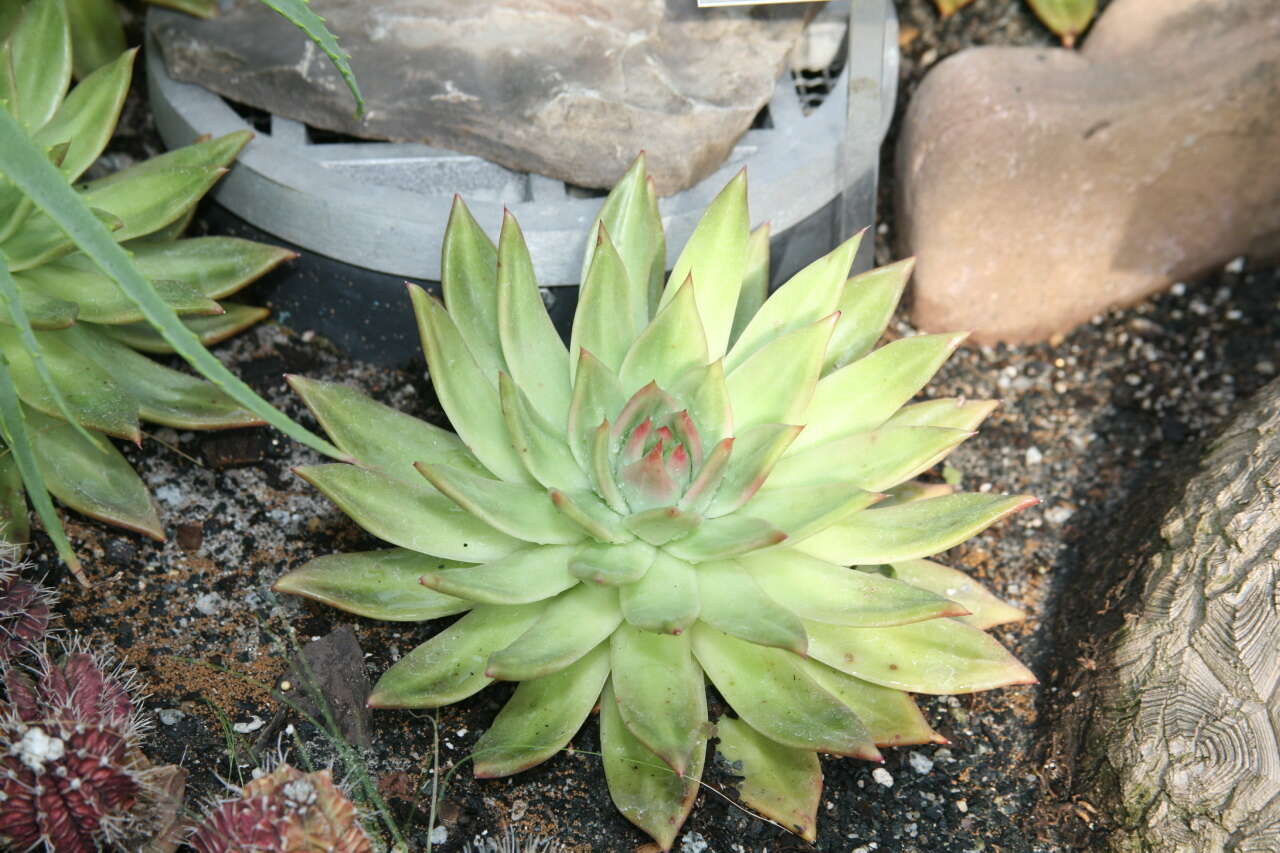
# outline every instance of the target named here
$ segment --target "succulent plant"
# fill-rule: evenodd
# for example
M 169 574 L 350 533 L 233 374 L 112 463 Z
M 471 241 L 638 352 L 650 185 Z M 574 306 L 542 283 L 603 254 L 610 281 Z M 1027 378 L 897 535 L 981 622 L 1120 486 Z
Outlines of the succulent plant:
M 105 435 L 140 442 L 140 420 L 181 428 L 216 429 L 262 423 L 212 383 L 162 365 L 143 354 L 173 352 L 163 337 L 143 321 L 142 309 L 6 176 L 0 176 L 0 365 L 16 395 L 42 481 L 60 501 L 92 517 L 163 539 L 163 532 L 145 486 Z M 196 143 L 77 186 L 80 197 L 105 221 L 166 302 L 206 344 L 220 340 L 265 317 L 265 310 L 220 301 L 292 255 L 286 250 L 229 237 L 180 238 L 198 202 L 223 173 L 250 136 L 242 133 Z M 67 17 L 61 0 L 27 2 L 0 51 L 0 103 L 71 182 L 76 182 L 101 153 L 115 126 L 130 80 L 134 52 L 128 52 L 86 77 L 68 93 L 72 62 Z M 24 489 L 36 490 L 18 452 L 0 453 L 0 535 L 14 543 L 28 538 Z M 6 434 L 3 449 L 12 450 L 18 437 Z
M 44 849 L 58 853 L 91 853 L 124 838 L 135 821 L 135 810 L 147 796 L 147 771 L 137 743 L 145 726 L 134 705 L 132 672 L 79 648 L 73 648 L 60 663 L 42 657 L 40 672 L 34 681 L 11 667 L 4 672 L 7 702 L 0 706 L 0 794 L 0 839 L 12 850 Z
M 0 542 L 0 666 L 5 666 L 21 655 L 41 649 L 53 618 L 52 607 L 57 595 L 40 584 L 26 580 L 21 575 L 21 569 L 30 567 L 18 561 L 16 547 Z
M 333 782 L 328 769 L 305 774 L 285 763 L 246 785 L 240 798 L 226 801 L 216 806 L 188 841 L 196 853 L 350 853 L 372 853 L 371 844 L 360 826 L 354 805 Z
M 577 311 L 567 349 L 547 317 L 520 229 L 508 214 L 496 248 L 458 200 L 444 239 L 441 301 L 410 288 L 434 389 L 457 434 L 389 409 L 342 385 L 295 378 L 291 381 L 336 444 L 358 461 L 298 470 L 366 530 L 397 548 L 321 557 L 286 574 L 276 586 L 372 618 L 408 621 L 467 614 L 400 659 L 379 679 L 368 702 L 382 708 L 435 707 L 462 700 L 498 679 L 521 683 L 475 747 L 475 774 L 505 776 L 542 762 L 566 745 L 598 702 L 605 772 L 613 799 L 624 815 L 668 849 L 696 797 L 709 737 L 744 770 L 743 799 L 811 839 L 821 778 L 817 752 L 879 760 L 881 745 L 939 742 L 908 693 L 965 693 L 1035 680 L 984 628 L 1021 617 L 961 573 L 924 559 L 961 542 L 1035 499 L 987 494 L 946 494 L 911 482 L 969 436 L 995 404 L 947 399 L 910 403 L 964 335 L 908 336 L 875 350 L 910 270 L 907 261 L 847 279 L 858 237 L 800 271 L 766 300 L 768 229 L 749 232 L 745 173 L 733 179 L 708 208 L 664 283 L 665 239 L 642 157 L 611 193 L 591 231 Z M 712 726 L 708 717 L 707 678 L 737 715 Z

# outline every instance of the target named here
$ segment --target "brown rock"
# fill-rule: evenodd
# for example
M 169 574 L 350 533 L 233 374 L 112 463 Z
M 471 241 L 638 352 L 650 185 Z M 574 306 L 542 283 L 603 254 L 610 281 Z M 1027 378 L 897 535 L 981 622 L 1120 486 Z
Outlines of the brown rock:
M 346 48 L 369 106 L 364 121 L 356 120 L 352 100 L 324 56 L 294 29 L 257 0 L 237 0 L 219 19 L 204 21 L 172 13 L 156 13 L 156 32 L 170 74 L 242 102 L 323 128 L 368 138 L 421 142 L 482 156 L 506 166 L 592 187 L 611 187 L 640 150 L 646 150 L 659 193 L 668 194 L 693 184 L 719 166 L 771 96 L 810 4 L 765 10 L 697 9 L 693 0 L 500 0 L 466 4 L 451 0 L 316 0 L 312 5 Z
M 977 342 L 1040 340 L 1069 329 L 1108 307 L 1126 305 L 1242 254 L 1269 254 L 1280 249 L 1280 4 L 1241 0 L 1118 0 L 1109 6 L 1080 54 L 1060 49 L 977 48 L 941 63 L 921 85 L 905 119 L 897 154 L 899 247 L 918 256 L 912 319 L 925 330 L 972 329 Z

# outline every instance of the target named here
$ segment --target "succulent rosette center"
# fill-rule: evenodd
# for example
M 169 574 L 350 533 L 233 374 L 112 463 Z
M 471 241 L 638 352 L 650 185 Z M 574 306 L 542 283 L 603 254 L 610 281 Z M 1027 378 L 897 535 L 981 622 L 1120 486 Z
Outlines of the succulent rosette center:
M 508 214 L 495 247 L 460 202 L 454 205 L 441 259 L 444 304 L 417 288 L 410 289 L 433 385 L 454 433 L 400 414 L 340 385 L 295 378 L 294 386 L 353 463 L 306 467 L 298 472 L 393 549 L 322 557 L 288 573 L 276 586 L 373 618 L 409 621 L 466 613 L 395 663 L 377 683 L 369 702 L 379 707 L 435 707 L 464 699 L 498 679 L 521 684 L 475 747 L 477 776 L 511 775 L 562 750 L 599 702 L 603 759 L 612 799 L 626 816 L 668 849 L 693 803 L 709 739 L 745 773 L 741 794 L 749 805 L 813 839 L 821 780 L 817 753 L 879 759 L 879 746 L 939 741 L 908 693 L 961 693 L 1030 681 L 1031 674 L 983 630 L 1022 617 L 961 573 L 924 558 L 962 542 L 1032 499 L 953 491 L 912 481 L 970 435 L 993 405 L 952 399 L 910 402 L 964 336 L 919 334 L 875 349 L 909 274 L 909 261 L 849 278 L 856 236 L 767 295 L 769 231 L 748 229 L 745 174 L 735 178 L 708 208 L 668 275 L 658 199 L 639 159 L 606 201 L 588 240 L 578 307 L 567 348 L 549 321 L 520 229 Z M 735 713 L 710 723 L 706 694 L 708 679 Z

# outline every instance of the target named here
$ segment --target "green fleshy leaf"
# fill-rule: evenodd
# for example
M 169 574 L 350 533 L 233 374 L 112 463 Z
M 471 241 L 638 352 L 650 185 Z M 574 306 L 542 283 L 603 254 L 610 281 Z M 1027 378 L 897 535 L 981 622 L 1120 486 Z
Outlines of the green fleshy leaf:
M 930 427 L 954 429 L 969 431 L 975 430 L 998 405 L 998 401 L 990 400 L 966 401 L 961 398 L 941 398 L 905 406 L 886 422 L 885 427 Z
M 399 622 L 423 621 L 461 613 L 472 608 L 474 603 L 426 588 L 418 580 L 427 573 L 450 570 L 467 564 L 397 548 L 393 549 L 335 554 L 314 559 L 282 576 L 273 586 L 273 590 L 302 596 L 366 618 Z
M 728 761 L 741 766 L 742 783 L 739 787 L 741 799 L 752 809 L 784 826 L 810 842 L 816 841 L 816 813 L 821 796 L 823 776 L 817 754 L 811 750 L 785 746 L 765 737 L 740 720 L 723 716 L 717 723 L 718 751 Z
M 697 571 L 701 604 L 700 620 L 723 632 L 759 645 L 785 649 L 802 656 L 806 654 L 807 638 L 800 618 L 766 594 L 749 573 L 737 561 L 712 561 L 698 564 Z
M 620 601 L 623 615 L 628 623 L 643 630 L 666 634 L 681 634 L 697 619 L 700 608 L 697 577 L 694 566 L 659 549 L 648 571 L 638 581 L 620 587 Z
M 597 430 L 602 422 L 615 418 L 628 400 L 615 373 L 587 350 L 579 350 L 578 367 L 576 372 L 572 400 L 567 422 L 567 430 L 570 449 L 581 467 L 585 470 L 592 468 L 592 450 Z
M 791 541 L 800 541 L 821 530 L 852 516 L 879 500 L 880 495 L 860 490 L 851 483 L 835 482 L 817 485 L 774 489 L 765 487 L 743 506 L 741 512 L 747 515 L 767 519 L 785 533 Z
M 833 328 L 838 318 L 832 316 L 862 238 L 861 231 L 836 249 L 808 265 L 779 288 L 764 304 L 748 325 L 726 358 L 726 369 L 731 377 L 756 353 L 775 340 L 816 324 L 830 316 Z M 829 331 L 821 342 L 825 353 Z M 822 357 L 820 353 L 818 359 L 820 368 Z
M 504 482 L 443 465 L 418 462 L 414 466 L 433 486 L 468 512 L 487 523 L 493 528 L 525 541 L 540 544 L 571 544 L 584 539 L 584 532 L 559 512 L 548 493 L 539 487 Z
M 498 559 L 525 546 L 522 542 L 496 530 L 426 485 L 415 486 L 379 473 L 352 465 L 335 463 L 295 468 L 296 472 L 323 493 L 365 530 L 390 543 L 425 554 L 470 562 L 486 562 Z
M 746 260 L 742 286 L 738 298 L 730 340 L 731 351 L 747 326 L 751 323 L 756 314 L 767 299 L 770 276 L 770 223 L 766 222 L 751 232 L 748 238 Z
M 914 259 L 908 259 L 871 270 L 851 278 L 845 283 L 837 307 L 841 314 L 832 335 L 823 369 L 825 375 L 867 355 L 882 336 L 891 318 L 914 266 Z
M 570 561 L 569 570 L 576 577 L 589 583 L 619 586 L 636 582 L 643 577 L 653 563 L 657 553 L 654 547 L 644 542 L 637 541 L 619 545 L 590 543 L 580 546 Z
M 152 4 L 176 10 L 203 19 L 211 19 L 217 16 L 219 9 L 218 0 L 149 0 Z
M 507 433 L 496 388 L 497 377 L 486 377 L 471 356 L 456 325 L 440 303 L 416 285 L 410 285 L 409 289 L 417 320 L 432 383 L 441 404 L 459 437 L 482 463 L 499 478 L 514 483 L 531 483 L 532 479 L 520 461 Z
M 527 247 L 518 225 L 508 210 L 504 218 L 498 249 L 498 327 L 504 355 L 509 372 L 536 411 L 552 424 L 566 423 L 571 399 L 568 351 L 550 319 L 540 293 Z
M 872 628 L 849 627 L 806 621 L 805 626 L 810 639 L 809 653 L 812 658 L 850 675 L 882 686 L 915 693 L 936 694 L 969 693 L 1017 684 L 1035 683 L 1035 676 L 999 643 L 984 632 L 953 619 L 933 619 L 904 625 Z
M 564 518 L 579 528 L 589 537 L 601 542 L 616 544 L 623 544 L 633 540 L 635 536 L 623 527 L 620 516 L 603 503 L 593 492 L 585 490 L 568 491 L 552 490 L 548 493 L 552 503 Z
M 564 432 L 559 426 L 553 426 L 534 410 L 523 393 L 505 372 L 499 375 L 499 395 L 502 410 L 513 447 L 529 472 L 538 482 L 547 487 L 565 490 L 584 490 L 590 488 L 591 484 L 567 445 Z
M 695 513 L 681 510 L 677 507 L 667 506 L 630 515 L 625 520 L 626 528 L 651 545 L 658 546 L 690 534 L 702 521 L 702 517 Z
M 365 103 L 349 63 L 349 55 L 342 49 L 334 35 L 325 27 L 324 20 L 311 9 L 307 0 L 259 0 L 264 4 L 282 16 L 305 34 L 327 56 L 343 78 L 356 103 L 356 117 L 364 116 Z
M 129 246 L 138 269 L 152 281 L 180 281 L 196 288 L 207 297 L 220 298 L 233 294 L 285 261 L 296 257 L 296 253 L 276 246 L 230 237 L 214 237 L 185 238 L 163 243 L 137 242 Z
M 86 77 L 70 92 L 50 121 L 32 136 L 32 141 L 42 148 L 68 142 L 68 150 L 58 168 L 68 181 L 74 181 L 98 158 L 113 132 L 129 86 L 136 50 L 125 51 L 122 43 L 119 50 L 114 52 L 101 68 Z M 84 0 L 67 0 L 68 4 Z
M 722 559 L 779 544 L 787 539 L 787 534 L 773 526 L 768 521 L 742 513 L 735 513 L 714 519 L 705 520 L 693 534 L 669 544 L 667 548 L 674 556 L 696 563 L 711 560 Z
M 828 339 L 837 317 L 833 314 L 812 324 L 776 337 L 760 348 L 729 375 L 727 379 L 735 426 L 739 432 L 753 425 L 764 423 L 801 423 L 814 393 Z
M 807 427 L 794 445 L 797 450 L 846 435 L 877 429 L 925 385 L 963 338 L 965 334 L 942 334 L 938 335 L 920 335 L 895 341 L 821 379 L 818 383 L 806 416 Z
M 579 582 L 568 570 L 569 561 L 577 549 L 569 546 L 534 546 L 485 564 L 424 572 L 420 580 L 423 585 L 449 595 L 484 604 L 525 604 L 553 597 Z
M 735 438 L 725 438 L 713 446 L 707 455 L 702 466 L 690 482 L 677 505 L 682 511 L 700 513 L 704 512 L 718 492 L 731 461 Z
M 739 562 L 754 578 L 766 594 L 799 617 L 825 623 L 862 627 L 886 626 L 964 614 L 965 608 L 934 593 L 892 578 L 851 569 L 816 559 L 790 548 L 780 548 L 739 558 Z
M 146 535 L 159 541 L 164 541 L 164 531 L 145 485 L 120 452 L 105 438 L 95 435 L 91 439 L 67 422 L 28 409 L 24 414 L 30 427 L 33 450 L 48 490 L 63 503 L 87 516 Z
M 1073 47 L 1076 39 L 1089 25 L 1097 10 L 1097 0 L 1027 0 L 1037 16 L 1046 26 L 1062 39 L 1064 46 Z
M 211 316 L 188 316 L 178 321 L 198 338 L 199 343 L 208 346 L 218 343 L 244 330 L 265 318 L 270 312 L 266 309 L 225 302 L 220 304 L 225 313 Z M 140 351 L 155 354 L 174 354 L 175 350 L 164 337 L 147 323 L 129 324 L 97 327 L 99 331 L 110 338 Z
M 7 448 L 0 449 L 0 541 L 19 546 L 30 541 L 30 530 L 26 496 L 20 472 L 13 453 Z
M 523 633 L 493 653 L 488 661 L 486 673 L 490 678 L 513 681 L 522 681 L 542 677 L 561 670 L 583 657 L 608 639 L 621 622 L 617 591 L 611 588 L 587 583 L 578 583 L 548 602 L 538 619 Z
M 426 485 L 413 466 L 418 461 L 444 464 L 476 474 L 485 473 L 485 469 L 455 434 L 374 401 L 356 389 L 337 383 L 290 376 L 289 383 L 308 406 L 331 439 L 365 467 L 418 486 Z
M 962 493 L 914 501 L 858 513 L 795 545 L 797 550 L 839 565 L 870 565 L 895 562 L 933 555 L 967 540 L 1006 516 L 1037 503 L 1036 499 L 1031 497 Z
M 606 418 L 594 432 L 590 453 L 590 468 L 595 491 L 613 511 L 621 515 L 629 512 L 629 508 L 619 486 L 613 467 L 611 427 L 610 423 Z
M 738 716 L 760 733 L 781 744 L 792 747 L 876 760 L 880 757 L 865 727 L 855 714 L 814 681 L 802 667 L 804 659 L 788 651 L 760 646 L 735 638 L 699 622 L 691 631 L 693 651 L 709 678 Z
M 41 356 L 61 395 L 79 423 L 85 427 L 136 442 L 140 440 L 137 401 L 118 384 L 93 355 L 81 349 L 82 331 L 73 326 L 64 330 L 34 333 Z M 24 403 L 51 416 L 60 417 L 60 406 L 43 380 L 17 329 L 0 325 L 0 348 L 8 362 L 12 379 Z
M 581 659 L 556 673 L 521 683 L 490 726 L 479 738 L 473 751 L 475 777 L 492 778 L 511 775 L 542 763 L 566 746 L 585 721 L 600 696 L 610 671 L 608 648 L 603 643 Z
M 925 744 L 929 743 L 944 744 L 949 742 L 930 727 L 914 701 L 904 692 L 859 679 L 814 660 L 805 660 L 804 665 L 807 674 L 852 710 L 866 726 L 877 747 Z
M 15 90 L 9 109 L 30 133 L 34 133 L 53 117 L 70 84 L 72 57 L 66 11 L 61 0 L 30 0 L 8 39 L 4 59 L 11 63 Z
M 931 468 L 974 433 L 962 430 L 931 427 L 896 427 L 887 425 L 877 430 L 838 438 L 815 447 L 786 456 L 776 465 L 769 479 L 769 486 L 796 486 L 840 480 L 854 483 L 865 490 L 878 491 L 893 487 Z
M 1004 602 L 991 593 L 980 583 L 964 573 L 929 560 L 906 560 L 892 564 L 893 577 L 919 588 L 925 589 L 956 602 L 969 611 L 969 615 L 959 616 L 959 621 L 979 629 L 986 629 L 1002 624 L 1021 621 L 1027 617 L 1023 611 Z
M 126 48 L 125 34 L 119 12 L 113 0 L 64 0 L 68 13 L 74 61 L 73 65 L 75 78 L 83 80 L 93 72 L 120 55 Z
M 711 517 L 720 517 L 736 511 L 753 497 L 770 476 L 772 470 L 802 430 L 803 426 L 778 423 L 757 424 L 739 432 L 735 438 L 721 484 L 705 513 Z
M 80 321 L 104 324 L 123 324 L 140 322 L 144 316 L 141 310 L 109 277 L 105 275 L 84 255 L 75 253 L 19 273 L 14 276 L 25 297 L 38 295 L 62 300 L 77 306 L 77 317 Z M 217 302 L 201 293 L 195 286 L 179 281 L 153 281 L 156 291 L 169 306 L 179 313 L 217 314 L 223 312 Z
M 624 395 L 629 396 L 655 380 L 661 388 L 672 387 L 683 373 L 708 363 L 706 339 L 697 310 L 694 288 L 691 283 L 686 283 L 672 300 L 666 301 L 653 320 L 637 338 L 626 355 L 618 372 Z
M 368 699 L 368 706 L 379 708 L 431 708 L 450 704 L 473 695 L 493 681 L 485 672 L 487 661 L 494 652 L 507 646 L 534 624 L 545 608 L 542 603 L 514 606 L 479 606 L 427 641 L 418 646 L 391 666 L 376 683 Z
M 621 719 L 610 679 L 601 698 L 600 727 L 601 749 L 606 778 L 612 800 L 623 816 L 651 836 L 663 851 L 669 851 L 697 797 L 705 756 L 705 740 L 694 750 L 688 771 L 682 776 L 675 773 L 655 754 L 633 735 Z
M 885 491 L 885 498 L 877 504 L 877 509 L 885 509 L 907 503 L 951 495 L 957 493 L 957 488 L 951 484 L 934 482 L 928 483 L 916 480 L 906 482 L 901 485 Z
M 660 288 L 665 269 L 665 237 L 660 216 L 646 174 L 645 158 L 642 152 L 610 192 L 589 231 L 580 281 L 588 282 L 597 251 L 599 230 L 602 225 L 607 236 L 611 236 L 625 273 L 625 281 L 612 283 L 625 294 L 619 301 L 624 306 L 616 316 L 600 318 L 605 322 L 601 327 L 629 328 L 629 334 L 617 335 L 625 350 L 648 322 L 656 305 L 656 298 L 651 306 L 650 294 Z M 571 358 L 576 356 L 578 345 L 570 347 Z M 575 317 L 575 341 L 578 322 Z M 610 362 L 615 369 L 620 362 Z M 583 312 L 581 299 L 578 311 Z
M 654 633 L 627 624 L 619 627 L 610 640 L 610 656 L 613 676 L 612 680 L 618 711 L 628 730 L 677 774 L 687 773 L 706 738 L 707 710 L 704 679 L 700 668 L 693 658 L 688 638 Z
M 475 220 L 459 196 L 455 196 L 444 236 L 441 259 L 441 283 L 445 304 L 480 372 L 491 382 L 496 381 L 497 373 L 508 370 L 502 353 L 498 330 L 497 249 Z
M 625 263 L 610 238 L 605 226 L 601 223 L 590 266 L 583 279 L 572 328 L 569 353 L 575 354 L 585 347 L 612 370 L 617 371 L 634 342 L 648 323 L 647 294 L 644 281 L 638 287 L 631 284 Z M 570 364 L 576 374 L 577 359 L 573 358 Z
M 693 279 L 697 313 L 704 333 L 709 357 L 703 361 L 716 360 L 725 355 L 746 267 L 749 226 L 746 174 L 744 169 L 732 179 L 707 208 L 674 266 L 659 304 L 660 309 L 674 300 L 689 277 Z
M 709 364 L 692 368 L 677 380 L 671 390 L 671 394 L 683 402 L 699 431 L 705 448 L 733 434 L 734 422 L 725 373 L 722 359 Z
M 65 329 L 75 322 L 78 312 L 76 303 L 49 297 L 25 287 L 22 278 L 26 273 L 19 273 L 11 277 L 18 286 L 18 297 L 31 328 L 42 331 Z M 17 327 L 9 311 L 2 311 L 0 315 L 0 323 Z

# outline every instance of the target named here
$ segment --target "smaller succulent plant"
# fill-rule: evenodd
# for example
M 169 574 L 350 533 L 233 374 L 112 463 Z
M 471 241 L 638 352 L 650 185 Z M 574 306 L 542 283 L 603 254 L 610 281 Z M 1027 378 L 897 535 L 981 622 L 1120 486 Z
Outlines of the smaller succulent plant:
M 328 770 L 306 773 L 283 763 L 273 771 L 245 785 L 241 797 L 223 802 L 215 807 L 187 843 L 198 853 L 331 853 L 372 853 L 372 846 L 360 825 L 354 805 L 334 783 Z
M 122 839 L 137 820 L 135 811 L 148 797 L 148 772 L 137 744 L 146 725 L 136 706 L 134 672 L 98 655 L 74 646 L 59 663 L 42 656 L 38 675 L 33 679 L 10 667 L 4 677 L 8 700 L 0 708 L 0 840 L 13 850 L 43 849 L 60 853 L 91 853 Z
M 0 542 L 0 666 L 6 665 L 22 654 L 40 649 L 48 633 L 53 616 L 52 607 L 57 595 L 40 584 L 21 578 L 21 570 L 30 566 L 18 561 L 16 547 Z

